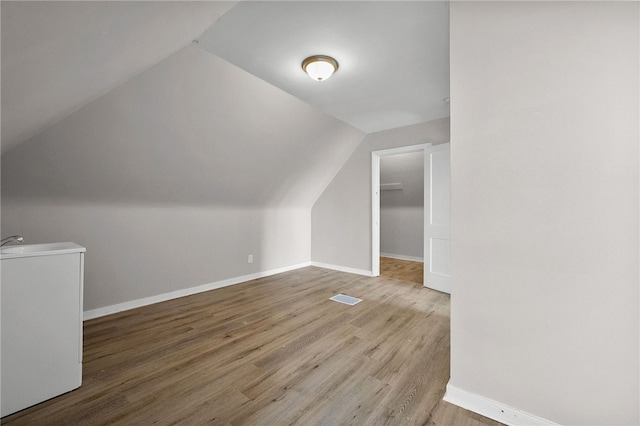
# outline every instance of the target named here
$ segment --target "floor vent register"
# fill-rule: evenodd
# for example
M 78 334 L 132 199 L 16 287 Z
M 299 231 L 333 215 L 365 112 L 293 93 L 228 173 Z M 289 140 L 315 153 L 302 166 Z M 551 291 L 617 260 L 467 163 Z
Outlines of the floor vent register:
M 342 294 L 338 294 L 328 299 L 338 302 L 352 306 L 362 301 L 362 299 L 360 299 L 346 295 Z

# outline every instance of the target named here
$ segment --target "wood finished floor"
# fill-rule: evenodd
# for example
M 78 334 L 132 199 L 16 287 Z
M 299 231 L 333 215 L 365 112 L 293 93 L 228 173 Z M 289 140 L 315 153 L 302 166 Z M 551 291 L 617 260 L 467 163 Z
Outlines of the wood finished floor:
M 2 419 L 2 425 L 193 425 L 212 424 L 235 425 L 339 425 L 354 424 L 499 425 L 491 420 L 442 401 L 449 374 L 449 296 L 426 288 L 414 282 L 386 277 L 371 278 L 312 267 L 302 269 L 87 321 L 84 325 L 84 351 L 83 384 L 81 388 Z M 358 305 L 350 306 L 327 300 L 338 292 L 364 299 Z
M 410 282 L 421 285 L 423 284 L 423 263 L 414 261 L 403 260 L 386 257 L 380 257 L 380 274 L 382 277 L 396 279 Z

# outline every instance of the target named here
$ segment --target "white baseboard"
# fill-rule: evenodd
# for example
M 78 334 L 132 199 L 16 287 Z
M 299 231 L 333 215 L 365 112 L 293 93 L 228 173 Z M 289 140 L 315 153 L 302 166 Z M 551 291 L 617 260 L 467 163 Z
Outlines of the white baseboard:
M 420 262 L 424 263 L 424 258 L 422 257 L 409 256 L 396 254 L 384 253 L 380 253 L 380 256 L 390 258 L 402 260 L 406 260 Z
M 242 276 L 219 281 L 198 286 L 174 291 L 154 296 L 147 297 L 87 311 L 83 312 L 83 319 L 88 320 L 127 310 L 174 299 L 237 284 L 255 279 L 269 276 L 305 267 L 310 266 L 312 262 L 305 262 L 298 264 L 284 267 Z
M 353 268 L 337 265 L 335 265 L 312 261 L 310 266 L 314 266 L 327 269 L 350 273 L 371 277 L 373 272 L 365 270 Z
M 550 421 L 511 407 L 498 402 L 467 391 L 462 390 L 447 383 L 446 393 L 443 399 L 448 402 L 510 426 L 543 426 L 558 425 Z

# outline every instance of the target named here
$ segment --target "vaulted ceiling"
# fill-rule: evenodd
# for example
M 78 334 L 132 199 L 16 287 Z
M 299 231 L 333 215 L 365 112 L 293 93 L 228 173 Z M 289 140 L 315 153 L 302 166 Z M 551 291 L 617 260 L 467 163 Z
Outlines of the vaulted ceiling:
M 198 39 L 200 47 L 219 56 L 325 112 L 367 133 L 424 122 L 449 116 L 449 30 L 448 1 L 259 1 L 239 3 Z M 301 71 L 301 63 L 305 58 L 315 54 L 330 55 L 338 61 L 339 68 L 335 75 L 323 82 L 314 82 Z
M 160 205 L 197 205 L 243 207 L 275 207 L 310 208 L 364 137 L 362 132 L 324 113 L 233 65 L 195 46 L 190 45 L 83 107 L 2 156 L 2 198 L 56 199 L 65 202 Z
M 127 2 L 96 1 L 84 2 L 45 1 L 39 2 L 1 1 L 1 81 L 2 111 L 2 153 L 6 152 L 146 69 L 186 46 L 237 2 Z
M 114 2 L 109 1 L 75 2 L 20 2 L 2 1 L 2 153 L 6 152 L 171 55 L 195 42 L 198 47 L 224 59 L 320 110 L 367 133 L 448 116 L 448 105 L 442 100 L 448 96 L 448 2 L 315 2 L 311 1 L 255 2 L 174 2 L 170 1 Z M 303 57 L 320 53 L 334 55 L 340 64 L 340 70 L 331 79 L 321 83 L 313 82 L 299 69 Z

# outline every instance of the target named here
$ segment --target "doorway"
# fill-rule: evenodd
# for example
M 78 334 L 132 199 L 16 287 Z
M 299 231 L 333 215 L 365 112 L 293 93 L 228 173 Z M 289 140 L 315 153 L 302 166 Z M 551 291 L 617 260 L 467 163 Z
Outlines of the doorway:
M 411 282 L 419 287 L 423 286 L 424 238 L 424 150 L 384 156 L 380 157 L 380 276 L 393 279 Z
M 380 210 L 381 188 L 380 184 L 381 158 L 400 154 L 404 154 L 423 151 L 424 160 L 423 243 L 424 265 L 423 280 L 424 286 L 441 292 L 450 293 L 450 279 L 451 273 L 450 258 L 450 143 L 433 146 L 429 144 L 422 144 L 377 151 L 372 151 L 372 276 L 380 276 L 380 248 L 381 242 L 380 227 L 381 219 Z

